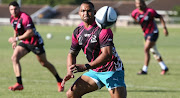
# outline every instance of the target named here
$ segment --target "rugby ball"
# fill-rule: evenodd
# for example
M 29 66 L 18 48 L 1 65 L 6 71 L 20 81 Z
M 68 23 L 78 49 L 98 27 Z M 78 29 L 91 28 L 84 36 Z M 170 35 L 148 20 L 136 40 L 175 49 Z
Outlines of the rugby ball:
M 118 17 L 116 11 L 114 10 L 115 9 L 109 6 L 104 6 L 102 7 L 96 12 L 95 17 L 95 21 L 98 26 L 103 29 L 108 29 L 109 28 L 116 23 L 117 17 Z

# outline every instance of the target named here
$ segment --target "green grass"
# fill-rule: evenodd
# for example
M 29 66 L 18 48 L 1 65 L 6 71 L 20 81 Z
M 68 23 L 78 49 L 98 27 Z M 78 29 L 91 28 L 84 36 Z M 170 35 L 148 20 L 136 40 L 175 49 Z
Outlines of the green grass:
M 170 70 L 168 74 L 164 76 L 160 75 L 161 68 L 156 61 L 152 57 L 150 64 L 148 75 L 144 76 L 140 76 L 136 75 L 136 74 L 142 66 L 144 58 L 143 49 L 143 38 L 140 27 L 127 27 L 117 28 L 114 32 L 114 41 L 116 49 L 122 60 L 124 64 L 125 68 L 125 80 L 127 87 L 128 98 L 179 98 L 180 94 L 180 60 L 180 32 L 180 28 L 169 28 L 169 36 L 165 37 L 162 32 L 162 28 L 160 28 L 160 36 L 157 43 L 158 48 L 165 62 Z M 8 38 L 13 35 L 11 26 L 0 26 L 0 62 L 1 60 L 0 68 L 0 98 L 66 98 L 65 93 L 66 92 L 60 93 L 57 92 L 57 87 L 55 79 L 49 71 L 41 66 L 32 52 L 26 56 L 21 60 L 23 81 L 25 89 L 22 91 L 18 91 L 12 92 L 8 90 L 8 87 L 16 82 L 15 76 L 13 70 L 12 64 L 10 59 L 13 52 L 11 46 L 8 42 Z M 71 42 L 70 40 L 65 40 L 66 35 L 70 37 L 75 27 L 66 27 L 46 25 L 36 25 L 37 29 L 40 33 L 44 39 L 47 56 L 48 60 L 55 66 L 61 77 L 64 77 L 66 74 L 66 60 L 67 54 L 69 50 Z M 110 98 L 110 96 L 107 89 L 105 87 L 100 90 L 88 94 L 82 97 L 84 98 Z M 82 73 L 77 73 L 74 78 L 67 82 L 65 86 L 65 92 L 72 84 Z M 87 63 L 85 57 L 81 51 L 77 59 L 77 63 Z M 50 41 L 46 37 L 47 33 L 53 33 L 53 37 Z

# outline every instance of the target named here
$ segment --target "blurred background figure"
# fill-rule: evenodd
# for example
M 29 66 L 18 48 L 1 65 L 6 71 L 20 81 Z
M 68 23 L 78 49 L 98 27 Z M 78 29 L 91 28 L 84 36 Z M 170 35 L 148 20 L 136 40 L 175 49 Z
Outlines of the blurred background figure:
M 144 33 L 145 42 L 144 49 L 144 55 L 145 53 L 144 61 L 144 65 L 141 71 L 136 74 L 140 75 L 144 75 L 147 74 L 149 62 L 150 60 L 150 54 L 149 52 L 151 51 L 155 59 L 158 61 L 161 68 L 162 69 L 161 74 L 162 75 L 164 75 L 168 70 L 168 68 L 164 62 L 160 54 L 157 49 L 156 45 L 156 41 L 157 41 L 159 35 L 159 31 L 156 23 L 154 19 L 155 18 L 159 18 L 164 30 L 164 35 L 167 36 L 168 36 L 168 32 L 167 28 L 165 24 L 165 22 L 162 16 L 155 11 L 154 9 L 150 8 L 147 7 L 144 0 L 135 0 L 135 4 L 136 8 L 131 14 L 132 16 L 135 20 L 137 22 L 140 24 Z
M 54 66 L 46 59 L 46 55 L 45 51 L 44 44 L 43 40 L 39 33 L 37 32 L 34 24 L 30 16 L 20 10 L 19 4 L 15 1 L 9 3 L 9 11 L 11 15 L 10 21 L 14 29 L 14 36 L 9 38 L 9 43 L 13 44 L 12 45 L 13 50 L 13 54 L 11 58 L 13 65 L 14 71 L 17 81 L 18 82 L 14 85 L 9 87 L 9 90 L 15 91 L 18 90 L 23 90 L 24 87 L 23 86 L 21 74 L 21 68 L 20 59 L 26 55 L 31 51 L 36 55 L 38 61 L 39 61 L 41 65 L 45 67 L 53 74 L 57 81 L 58 89 L 59 92 L 63 91 L 64 89 L 61 85 L 62 80 L 59 76 Z M 20 41 L 18 45 L 17 44 L 18 41 Z

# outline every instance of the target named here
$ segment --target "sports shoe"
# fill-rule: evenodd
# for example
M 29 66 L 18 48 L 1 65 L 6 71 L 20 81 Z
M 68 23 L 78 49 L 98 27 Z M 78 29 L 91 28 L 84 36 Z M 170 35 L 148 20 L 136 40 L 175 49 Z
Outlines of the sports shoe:
M 142 70 L 136 74 L 139 75 L 147 75 L 147 72 L 146 72 Z
M 64 91 L 64 87 L 61 86 L 61 82 L 59 82 L 57 83 L 58 87 L 58 92 L 63 92 Z
M 21 90 L 23 90 L 24 89 L 22 84 L 17 83 L 13 86 L 10 86 L 8 89 L 12 91 Z
M 167 67 L 166 69 L 161 71 L 161 75 L 165 75 L 169 69 Z

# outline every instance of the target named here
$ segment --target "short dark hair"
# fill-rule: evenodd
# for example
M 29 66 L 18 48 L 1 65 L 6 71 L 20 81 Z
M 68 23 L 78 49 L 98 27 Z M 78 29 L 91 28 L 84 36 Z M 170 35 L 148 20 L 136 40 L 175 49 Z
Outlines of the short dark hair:
M 19 4 L 15 1 L 12 2 L 11 3 L 10 1 L 9 6 L 13 5 L 14 6 L 18 6 L 19 8 Z
M 95 5 L 91 2 L 89 1 L 85 1 L 83 2 L 82 3 L 82 4 L 86 4 L 90 5 L 93 9 L 95 9 L 94 6 Z

